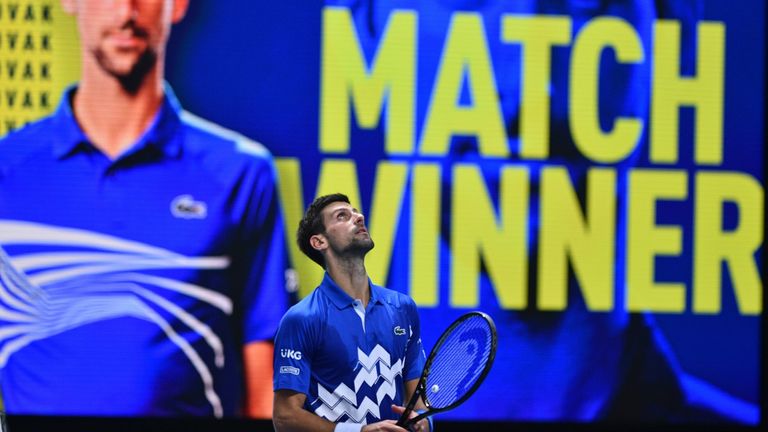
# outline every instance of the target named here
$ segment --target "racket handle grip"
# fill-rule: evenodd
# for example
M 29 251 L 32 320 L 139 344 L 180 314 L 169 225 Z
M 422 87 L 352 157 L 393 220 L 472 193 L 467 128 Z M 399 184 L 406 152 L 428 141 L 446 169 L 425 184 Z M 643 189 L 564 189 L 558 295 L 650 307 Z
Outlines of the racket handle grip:
M 402 415 L 401 415 L 396 424 L 397 426 L 408 429 L 406 425 L 408 421 L 408 417 L 410 414 L 411 410 L 407 409 L 406 410 Z
M 432 432 L 433 430 L 433 419 L 429 416 L 423 416 L 428 410 L 413 410 L 419 415 L 411 419 L 405 417 L 410 415 L 411 410 L 406 410 L 395 425 L 411 431 L 411 426 L 417 422 L 413 420 L 418 420 L 427 419 L 429 426 L 429 431 Z

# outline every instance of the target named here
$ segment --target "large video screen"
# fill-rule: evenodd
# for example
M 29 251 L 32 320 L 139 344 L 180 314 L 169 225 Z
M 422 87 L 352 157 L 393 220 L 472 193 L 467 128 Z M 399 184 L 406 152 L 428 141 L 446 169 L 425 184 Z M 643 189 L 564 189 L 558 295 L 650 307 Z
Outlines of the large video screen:
M 296 228 L 307 206 L 319 195 L 343 192 L 365 216 L 375 246 L 365 261 L 372 282 L 409 295 L 418 305 L 423 343 L 428 352 L 447 325 L 464 313 L 479 309 L 494 318 L 499 338 L 495 365 L 479 390 L 461 407 L 438 416 L 453 421 L 560 422 L 758 423 L 760 418 L 764 237 L 765 3 L 706 0 L 648 1 L 357 0 L 257 2 L 241 0 L 195 1 L 173 27 L 165 52 L 164 91 L 183 120 L 215 136 L 232 137 L 267 161 L 266 150 L 273 156 L 271 174 L 196 152 L 165 136 L 165 116 L 143 125 L 108 112 L 119 104 L 105 95 L 93 109 L 109 122 L 152 131 L 125 152 L 106 156 L 92 146 L 72 97 L 93 54 L 74 8 L 89 2 L 0 0 L 0 385 L 8 414 L 128 416 L 243 416 L 246 373 L 239 347 L 253 340 L 269 340 L 285 309 L 282 288 L 287 285 L 294 301 L 309 294 L 323 279 L 323 270 L 301 253 L 295 242 Z M 275 196 L 259 195 L 264 179 L 275 180 Z M 286 280 L 270 277 L 287 256 Z M 164 141 L 149 156 L 138 151 Z M 186 131 L 189 142 L 205 139 Z

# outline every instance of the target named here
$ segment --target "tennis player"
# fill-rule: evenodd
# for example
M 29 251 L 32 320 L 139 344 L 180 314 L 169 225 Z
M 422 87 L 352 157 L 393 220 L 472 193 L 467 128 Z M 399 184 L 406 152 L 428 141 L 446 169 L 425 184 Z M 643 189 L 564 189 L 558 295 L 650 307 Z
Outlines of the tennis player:
M 375 246 L 365 226 L 364 216 L 350 205 L 348 198 L 341 193 L 318 197 L 309 207 L 299 225 L 297 236 L 298 245 L 305 254 L 326 270 L 323 281 L 313 292 L 289 310 L 282 320 L 275 340 L 274 375 L 275 394 L 273 419 L 276 431 L 402 431 L 395 421 L 404 411 L 403 405 L 414 392 L 426 360 L 420 337 L 420 328 L 416 305 L 409 297 L 373 284 L 366 273 L 364 257 Z M 427 431 L 431 429 L 430 420 L 424 419 L 414 425 L 412 430 Z M 417 408 L 425 408 L 421 400 Z
M 272 338 L 287 307 L 285 243 L 282 218 L 277 197 L 272 156 L 259 144 L 184 112 L 163 78 L 166 45 L 172 25 L 184 17 L 188 0 L 63 0 L 63 8 L 77 18 L 81 49 L 81 82 L 66 91 L 55 113 L 0 140 L 0 300 L 0 378 L 7 412 L 17 414 L 124 416 L 145 415 L 235 416 L 245 412 L 256 417 L 271 417 Z

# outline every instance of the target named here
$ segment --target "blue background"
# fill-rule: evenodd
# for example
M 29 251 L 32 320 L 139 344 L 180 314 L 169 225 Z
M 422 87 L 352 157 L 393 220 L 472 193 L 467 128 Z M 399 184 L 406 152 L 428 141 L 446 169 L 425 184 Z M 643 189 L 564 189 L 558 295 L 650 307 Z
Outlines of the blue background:
M 306 203 L 311 200 L 319 163 L 323 156 L 317 148 L 320 90 L 320 59 L 322 5 L 318 2 L 289 1 L 277 2 L 247 2 L 226 0 L 214 2 L 192 2 L 187 18 L 175 28 L 169 49 L 168 79 L 186 109 L 263 142 L 277 157 L 301 157 Z M 764 22 L 764 2 L 721 2 L 709 1 L 698 5 L 693 2 L 677 2 L 681 9 L 693 5 L 701 19 L 723 21 L 727 28 L 726 44 L 725 137 L 726 159 L 725 167 L 747 172 L 763 181 Z M 761 351 L 760 317 L 747 317 L 737 314 L 732 288 L 725 284 L 723 299 L 723 313 L 715 316 L 658 314 L 655 319 L 669 340 L 674 352 L 685 370 L 710 382 L 729 393 L 752 403 L 759 402 L 760 355 Z M 353 139 L 378 144 L 364 154 L 353 144 L 350 156 L 357 160 L 361 178 L 360 185 L 364 209 L 369 207 L 374 163 L 387 157 L 380 151 L 381 131 L 359 131 L 353 131 Z M 441 329 L 462 311 L 422 310 L 422 317 L 435 324 L 436 330 L 425 335 L 425 346 L 430 347 Z M 684 108 L 681 117 L 682 158 L 690 152 L 693 114 Z M 675 279 L 676 267 L 660 262 L 658 280 Z M 419 61 L 432 65 L 439 54 L 421 48 Z M 480 390 L 476 398 L 487 403 L 497 396 Z M 387 284 L 396 289 L 402 289 L 394 270 Z M 478 419 L 474 411 L 466 410 L 457 416 Z M 421 13 L 420 26 L 426 27 L 431 16 Z M 676 211 L 686 214 L 690 209 L 689 201 Z M 418 116 L 423 119 L 424 96 L 419 96 L 421 107 Z M 488 412 L 478 417 L 492 416 L 495 408 L 488 405 Z M 497 365 L 489 380 L 493 379 L 503 365 Z M 395 2 L 401 7 L 408 7 L 415 2 Z M 590 5 L 600 8 L 601 2 L 581 2 Z M 690 65 L 683 64 L 684 71 L 691 74 Z M 690 239 L 686 239 L 686 250 L 690 250 Z M 365 3 L 351 1 L 340 4 Z

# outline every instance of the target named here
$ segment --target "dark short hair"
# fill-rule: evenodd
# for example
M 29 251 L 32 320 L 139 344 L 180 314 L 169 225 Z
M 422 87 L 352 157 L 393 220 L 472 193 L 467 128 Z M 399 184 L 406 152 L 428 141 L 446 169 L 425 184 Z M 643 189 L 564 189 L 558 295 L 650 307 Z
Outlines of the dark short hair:
M 341 202 L 350 203 L 349 199 L 345 194 L 338 193 L 317 197 L 309 206 L 299 224 L 296 235 L 296 241 L 301 251 L 320 266 L 325 268 L 325 261 L 322 254 L 311 246 L 310 242 L 310 238 L 314 235 L 325 232 L 325 227 L 321 215 L 322 210 L 328 205 L 334 202 Z

